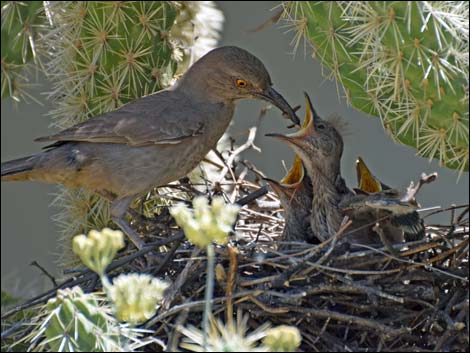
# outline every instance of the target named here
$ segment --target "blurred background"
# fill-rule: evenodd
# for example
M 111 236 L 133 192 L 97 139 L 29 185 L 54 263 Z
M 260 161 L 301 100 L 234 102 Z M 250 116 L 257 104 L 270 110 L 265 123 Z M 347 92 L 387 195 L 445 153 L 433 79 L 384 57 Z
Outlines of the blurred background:
M 419 196 L 422 207 L 444 206 L 468 203 L 469 182 L 468 173 L 464 173 L 458 181 L 456 171 L 439 167 L 437 162 L 415 156 L 415 149 L 394 143 L 385 133 L 378 118 L 369 117 L 348 107 L 344 99 L 338 99 L 335 83 L 324 79 L 320 65 L 310 58 L 311 51 L 307 46 L 305 52 L 302 42 L 294 56 L 290 42 L 294 34 L 280 23 L 258 32 L 251 32 L 274 14 L 272 10 L 279 2 L 261 1 L 239 2 L 223 1 L 216 3 L 226 16 L 220 45 L 235 45 L 246 49 L 261 59 L 269 70 L 275 86 L 293 106 L 303 105 L 298 117 L 303 117 L 304 108 L 303 91 L 308 92 L 317 111 L 322 117 L 338 113 L 348 125 L 345 137 L 345 150 L 342 162 L 342 172 L 349 186 L 356 186 L 354 163 L 357 156 L 362 156 L 373 172 L 387 184 L 397 187 L 406 187 L 411 180 L 417 180 L 421 173 L 438 171 L 439 179 L 429 186 L 425 186 Z M 28 183 L 1 183 L 1 276 L 2 288 L 13 294 L 29 296 L 50 286 L 50 281 L 36 268 L 30 265 L 32 261 L 37 261 L 53 275 L 57 275 L 55 264 L 59 234 L 51 218 L 57 213 L 51 205 L 56 187 L 52 185 Z M 10 99 L 1 104 L 1 161 L 23 156 L 38 151 L 41 146 L 32 142 L 35 137 L 51 133 L 47 113 L 51 108 L 44 96 L 40 99 L 45 103 L 42 107 L 34 103 L 14 105 Z M 269 132 L 286 132 L 287 120 L 281 119 L 280 114 L 276 109 L 271 109 L 263 121 L 255 143 L 263 152 L 249 151 L 243 155 L 271 178 L 279 179 L 284 175 L 283 160 L 289 168 L 294 155 L 288 147 L 263 135 Z M 240 144 L 245 141 L 248 128 L 255 124 L 262 102 L 243 101 L 239 104 L 229 132 Z M 50 88 L 43 84 L 40 89 L 31 91 L 34 96 L 39 97 Z M 428 222 L 447 222 L 447 214 L 438 218 L 431 218 Z

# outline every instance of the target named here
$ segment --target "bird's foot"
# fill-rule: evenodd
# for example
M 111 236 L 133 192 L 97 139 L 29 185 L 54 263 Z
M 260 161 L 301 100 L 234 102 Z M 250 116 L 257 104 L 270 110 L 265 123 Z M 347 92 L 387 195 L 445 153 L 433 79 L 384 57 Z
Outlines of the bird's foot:
M 380 224 L 381 223 L 376 223 L 374 227 L 372 228 L 374 232 L 375 232 L 379 235 L 380 239 L 386 250 L 390 253 L 395 256 L 399 256 L 399 251 L 393 248 L 391 241 L 388 239 L 383 230 Z

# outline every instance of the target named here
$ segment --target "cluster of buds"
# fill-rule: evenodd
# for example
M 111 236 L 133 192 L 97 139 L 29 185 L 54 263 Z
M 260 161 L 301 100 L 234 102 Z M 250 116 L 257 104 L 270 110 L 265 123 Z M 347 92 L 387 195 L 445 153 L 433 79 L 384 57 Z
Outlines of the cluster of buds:
M 226 204 L 222 197 L 214 197 L 210 207 L 208 201 L 205 197 L 196 197 L 193 202 L 194 211 L 190 210 L 186 205 L 181 203 L 176 206 L 171 208 L 170 212 L 175 219 L 178 225 L 183 228 L 187 238 L 196 245 L 203 248 L 213 242 L 224 246 L 228 241 L 228 236 L 236 219 L 239 210 L 239 206 L 231 204 Z
M 87 267 L 100 275 L 104 274 L 105 269 L 111 262 L 119 250 L 124 247 L 123 233 L 118 230 L 112 230 L 108 228 L 104 228 L 101 232 L 92 229 L 87 236 L 83 234 L 75 236 L 73 239 L 73 250 L 80 258 Z
M 134 324 L 138 324 L 147 320 L 155 314 L 158 304 L 163 297 L 163 293 L 169 284 L 147 274 L 122 274 L 113 280 L 113 284 L 110 283 L 105 274 L 106 269 L 113 259 L 119 249 L 124 246 L 123 233 L 120 231 L 114 231 L 105 227 L 101 232 L 93 230 L 89 232 L 88 236 L 82 234 L 75 237 L 73 241 L 73 250 L 79 256 L 86 266 L 100 275 L 105 290 L 112 304 L 117 320 L 124 321 Z
M 117 319 L 120 321 L 125 321 L 130 323 L 137 324 L 145 321 L 152 317 L 155 313 L 157 308 L 156 303 L 159 303 L 163 297 L 163 293 L 168 286 L 168 283 L 147 274 L 139 274 L 134 273 L 130 274 L 123 274 L 114 279 L 113 285 L 110 289 L 109 296 L 113 303 Z

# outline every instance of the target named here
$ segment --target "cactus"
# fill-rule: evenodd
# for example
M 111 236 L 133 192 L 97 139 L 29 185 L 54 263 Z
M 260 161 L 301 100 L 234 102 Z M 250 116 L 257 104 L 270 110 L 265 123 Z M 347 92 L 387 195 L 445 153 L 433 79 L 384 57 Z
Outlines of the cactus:
M 210 318 L 210 326 L 207 339 L 207 344 L 204 343 L 204 332 L 196 327 L 190 325 L 186 327 L 181 326 L 177 328 L 184 336 L 179 346 L 188 351 L 201 352 L 205 351 L 210 352 L 264 352 L 269 351 L 268 347 L 263 345 L 261 341 L 267 334 L 268 330 L 271 326 L 269 322 L 265 322 L 257 327 L 254 331 L 249 332 L 249 327 L 248 322 L 251 316 L 242 314 L 241 310 L 238 310 L 235 321 L 231 316 L 226 323 L 225 323 L 211 315 Z
M 123 233 L 106 228 L 100 231 L 92 230 L 87 236 L 83 234 L 75 236 L 73 240 L 73 250 L 88 267 L 99 275 L 107 298 L 97 293 L 84 293 L 79 286 L 58 290 L 55 297 L 51 299 L 40 309 L 40 313 L 33 322 L 33 329 L 19 341 L 8 346 L 8 350 L 20 344 L 30 344 L 29 350 L 64 352 L 80 351 L 99 352 L 132 351 L 136 348 L 146 344 L 138 339 L 145 332 L 132 326 L 147 320 L 155 314 L 158 305 L 168 284 L 147 274 L 121 274 L 111 283 L 105 273 L 106 269 L 116 255 L 117 251 L 124 246 Z M 130 324 L 122 324 L 118 321 L 126 321 Z
M 30 350 L 63 352 L 82 351 L 99 352 L 122 351 L 130 350 L 129 343 L 131 337 L 136 338 L 136 331 L 119 326 L 118 322 L 109 314 L 110 309 L 100 303 L 103 299 L 94 294 L 85 294 L 78 286 L 57 291 L 57 296 L 49 300 L 43 308 L 36 327 L 25 339 L 31 342 Z
M 28 92 L 27 88 L 31 85 L 28 77 L 30 73 L 30 69 L 36 65 L 40 65 L 41 56 L 38 51 L 36 43 L 40 34 L 45 28 L 45 18 L 42 5 L 42 1 L 30 1 L 26 2 L 14 1 L 2 1 L 1 16 L 2 20 L 1 35 L 1 99 L 9 97 L 17 101 L 28 98 L 35 100 Z
M 380 117 L 384 127 L 394 139 L 416 148 L 419 155 L 438 159 L 440 164 L 461 171 L 468 171 L 468 18 L 469 5 L 465 1 L 356 2 L 339 1 L 335 2 L 284 2 L 284 17 L 289 24 L 295 27 L 296 33 L 293 42 L 295 50 L 303 38 L 313 46 L 313 55 L 325 66 L 343 89 L 348 102 L 357 109 L 371 115 Z

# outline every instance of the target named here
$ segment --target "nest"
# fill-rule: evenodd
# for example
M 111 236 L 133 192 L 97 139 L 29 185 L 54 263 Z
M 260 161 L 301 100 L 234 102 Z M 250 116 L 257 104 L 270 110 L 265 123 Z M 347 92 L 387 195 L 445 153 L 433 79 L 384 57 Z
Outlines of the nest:
M 302 336 L 301 351 L 469 351 L 469 306 L 468 278 L 469 232 L 468 205 L 433 210 L 429 215 L 445 212 L 449 214 L 449 225 L 426 225 L 426 236 L 423 240 L 393 245 L 399 254 L 391 254 L 380 245 L 376 247 L 356 244 L 346 247 L 342 241 L 348 237 L 347 222 L 336 236 L 320 244 L 288 243 L 278 241 L 285 225 L 277 196 L 268 190 L 259 176 L 263 174 L 248 161 L 235 158 L 243 151 L 253 146 L 256 127 L 251 130 L 247 142 L 238 148 L 230 147 L 227 156 L 222 156 L 215 181 L 204 181 L 199 185 L 183 180 L 171 187 L 165 197 L 171 200 L 191 199 L 195 196 L 221 194 L 229 201 L 243 205 L 229 246 L 216 246 L 216 279 L 212 303 L 213 315 L 224 321 L 238 311 L 249 315 L 248 331 L 254 330 L 269 321 L 272 325 L 286 324 L 298 327 Z M 110 278 L 122 272 L 143 272 L 168 279 L 172 283 L 157 314 L 142 326 L 153 331 L 152 335 L 168 343 L 170 352 L 178 347 L 182 335 L 176 327 L 192 325 L 200 327 L 204 305 L 206 259 L 205 252 L 196 248 L 185 239 L 164 206 L 154 219 L 134 218 L 133 226 L 148 235 L 145 239 L 150 246 L 138 251 L 128 249 L 122 252 L 108 270 Z M 45 301 L 55 295 L 57 289 L 79 285 L 86 291 L 95 291 L 101 287 L 96 275 L 87 269 L 71 269 L 73 276 L 49 291 L 5 313 L 4 318 Z M 158 261 L 146 256 L 150 251 L 158 249 Z M 162 349 L 151 345 L 147 349 Z

